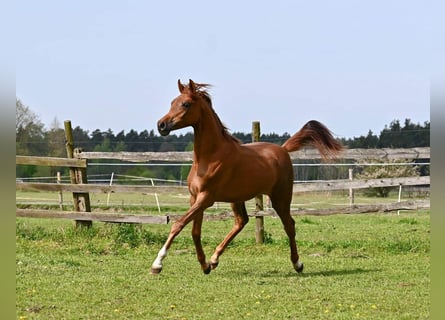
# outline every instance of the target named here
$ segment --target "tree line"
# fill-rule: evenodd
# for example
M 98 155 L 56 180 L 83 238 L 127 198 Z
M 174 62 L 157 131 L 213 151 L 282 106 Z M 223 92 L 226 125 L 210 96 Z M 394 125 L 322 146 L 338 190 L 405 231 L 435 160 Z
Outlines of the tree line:
M 159 135 L 152 130 L 144 130 L 140 132 L 132 129 L 127 132 L 123 131 L 115 133 L 110 129 L 105 131 L 98 129 L 90 132 L 77 126 L 72 130 L 75 147 L 79 147 L 86 151 L 100 151 L 107 152 L 111 151 L 148 152 L 189 151 L 193 150 L 193 133 L 174 134 L 164 137 Z M 35 113 L 19 99 L 16 99 L 16 155 L 24 155 L 66 157 L 65 140 L 64 130 L 58 120 L 54 119 L 47 129 Z M 390 124 L 385 126 L 379 134 L 375 134 L 370 130 L 366 136 L 362 136 L 350 138 L 340 138 L 341 142 L 348 148 L 397 148 L 430 147 L 430 122 L 426 120 L 423 124 L 415 123 L 406 118 L 402 124 L 399 120 L 393 120 Z M 282 144 L 290 137 L 289 133 L 280 134 L 272 133 L 261 134 L 260 140 L 278 144 Z M 17 176 L 24 176 L 35 175 L 37 168 L 18 168 L 16 172 Z M 244 143 L 252 141 L 251 133 L 233 132 L 234 136 Z
M 73 136 L 77 146 L 84 148 L 85 151 L 124 151 L 145 152 L 190 151 L 193 147 L 193 133 L 189 132 L 185 134 L 171 134 L 165 137 L 156 134 L 154 130 L 137 132 L 133 129 L 125 133 L 124 129 L 115 135 L 111 129 L 104 131 L 97 129 L 90 133 L 77 126 L 73 131 Z M 430 143 L 430 122 L 426 121 L 422 124 L 414 123 L 409 119 L 405 119 L 402 127 L 400 120 L 394 120 L 390 124 L 385 126 L 379 134 L 375 134 L 370 130 L 366 136 L 362 136 L 350 138 L 340 138 L 341 142 L 348 148 L 398 148 L 429 147 Z M 281 145 L 292 136 L 287 132 L 283 134 L 269 133 L 261 135 L 260 140 Z M 231 134 L 244 143 L 252 142 L 252 133 L 234 132 Z
M 80 147 L 85 151 L 105 151 L 154 152 L 181 151 L 191 151 L 193 146 L 193 133 L 189 132 L 184 134 L 171 134 L 165 137 L 158 135 L 152 130 L 144 130 L 140 132 L 132 129 L 127 132 L 123 130 L 116 134 L 110 129 L 105 131 L 98 129 L 90 132 L 77 125 L 73 130 L 73 139 L 76 147 Z M 53 156 L 65 156 L 64 141 L 64 131 L 56 118 L 47 130 L 40 120 L 28 107 L 24 107 L 20 100 L 17 100 L 16 127 L 16 153 L 22 155 Z M 399 120 L 393 120 L 390 124 L 385 126 L 378 135 L 371 131 L 365 136 L 349 138 L 340 138 L 341 142 L 348 148 L 396 148 L 429 147 L 430 143 L 430 122 L 426 121 L 422 124 L 414 123 L 409 119 L 405 119 L 403 126 Z M 289 133 L 280 134 L 272 133 L 261 134 L 260 140 L 282 145 L 290 136 Z M 233 132 L 234 136 L 244 143 L 252 141 L 251 133 Z

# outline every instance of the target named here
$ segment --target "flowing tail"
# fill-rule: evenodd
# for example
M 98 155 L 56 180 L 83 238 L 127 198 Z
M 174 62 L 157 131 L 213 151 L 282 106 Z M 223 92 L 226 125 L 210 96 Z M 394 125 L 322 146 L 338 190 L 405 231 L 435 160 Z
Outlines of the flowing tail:
M 305 124 L 302 128 L 285 142 L 282 146 L 287 152 L 297 151 L 303 147 L 309 145 L 315 147 L 320 153 L 323 159 L 336 158 L 344 148 L 341 143 L 333 137 L 331 131 L 326 126 L 319 122 L 314 120 L 311 120 Z

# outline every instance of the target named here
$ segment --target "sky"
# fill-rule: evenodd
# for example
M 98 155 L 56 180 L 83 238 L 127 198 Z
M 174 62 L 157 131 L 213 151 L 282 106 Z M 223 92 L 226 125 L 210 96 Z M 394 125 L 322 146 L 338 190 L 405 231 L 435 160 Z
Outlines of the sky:
M 416 124 L 430 121 L 430 10 L 428 1 L 344 1 L 193 1 L 20 1 L 16 1 L 16 96 L 38 115 L 48 129 L 56 118 L 62 126 L 65 119 L 87 131 L 110 129 L 116 134 L 123 130 L 156 130 L 156 122 L 169 110 L 171 100 L 178 95 L 177 80 L 213 84 L 211 91 L 214 109 L 231 132 L 251 132 L 252 121 L 260 121 L 262 133 L 295 133 L 308 121 L 314 119 L 323 122 L 337 137 L 350 138 L 368 134 L 369 129 L 376 135 L 392 121 L 409 119 Z M 186 133 L 190 128 L 175 133 Z

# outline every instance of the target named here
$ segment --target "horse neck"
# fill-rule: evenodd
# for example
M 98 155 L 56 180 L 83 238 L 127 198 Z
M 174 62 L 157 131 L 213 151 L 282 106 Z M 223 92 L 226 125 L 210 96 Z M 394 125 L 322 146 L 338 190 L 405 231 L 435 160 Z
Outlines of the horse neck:
M 200 160 L 210 159 L 218 151 L 222 150 L 224 146 L 233 142 L 225 137 L 223 132 L 224 130 L 215 115 L 211 114 L 205 114 L 199 123 L 193 127 L 194 129 L 194 148 L 195 160 L 199 162 Z M 214 112 L 210 110 L 210 112 Z

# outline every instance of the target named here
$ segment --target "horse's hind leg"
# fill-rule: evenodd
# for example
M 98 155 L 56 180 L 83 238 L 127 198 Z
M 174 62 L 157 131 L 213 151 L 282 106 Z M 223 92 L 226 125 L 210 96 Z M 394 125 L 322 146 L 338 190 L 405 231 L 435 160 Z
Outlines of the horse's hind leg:
M 290 213 L 290 200 L 283 199 L 281 195 L 279 196 L 271 196 L 272 206 L 280 218 L 283 224 L 286 233 L 289 239 L 290 247 L 291 254 L 290 255 L 291 261 L 295 270 L 299 273 L 303 271 L 303 263 L 299 261 L 299 257 L 295 238 L 296 234 L 295 229 L 295 222 Z
M 224 251 L 228 245 L 233 239 L 244 227 L 248 222 L 249 218 L 245 206 L 245 202 L 239 202 L 237 203 L 231 203 L 231 205 L 234 215 L 235 220 L 234 225 L 232 229 L 226 236 L 222 242 L 217 246 L 214 253 L 211 258 L 210 263 L 213 270 L 218 266 L 220 256 Z

